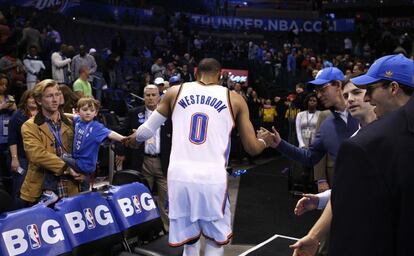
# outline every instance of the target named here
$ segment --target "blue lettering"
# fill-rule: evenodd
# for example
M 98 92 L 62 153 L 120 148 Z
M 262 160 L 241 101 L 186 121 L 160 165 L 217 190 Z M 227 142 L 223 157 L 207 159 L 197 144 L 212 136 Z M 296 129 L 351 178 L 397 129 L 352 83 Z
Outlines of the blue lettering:
M 215 110 L 216 109 L 223 103 L 220 99 L 215 105 L 214 105 Z
M 197 104 L 199 104 L 199 99 L 200 95 L 196 95 L 197 100 L 196 101 Z
M 203 94 L 201 97 L 200 104 L 204 104 L 205 100 L 205 96 Z
M 214 106 L 216 104 L 217 100 L 218 99 L 214 98 L 213 99 L 209 105 L 212 106 Z
M 194 95 L 190 95 L 190 100 L 191 104 L 195 104 Z
M 190 105 L 189 101 L 188 96 L 185 96 L 184 99 L 185 100 L 187 105 Z
M 187 105 L 182 98 L 178 103 L 181 107 L 185 109 L 187 106 Z
M 209 105 L 211 100 L 211 96 L 208 96 L 205 103 L 207 105 Z
M 222 105 L 218 110 L 217 108 L 218 113 L 219 113 L 223 110 L 227 108 L 227 106 L 226 105 Z

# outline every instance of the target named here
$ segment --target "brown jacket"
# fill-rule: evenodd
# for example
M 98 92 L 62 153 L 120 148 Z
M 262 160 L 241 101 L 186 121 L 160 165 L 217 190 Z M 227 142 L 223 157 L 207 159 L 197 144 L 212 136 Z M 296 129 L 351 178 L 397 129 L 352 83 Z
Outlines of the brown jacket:
M 65 163 L 56 154 L 54 143 L 55 143 L 55 139 L 42 113 L 40 111 L 35 117 L 30 119 L 24 123 L 21 130 L 26 154 L 29 161 L 28 171 L 21 188 L 21 198 L 26 201 L 31 202 L 37 202 L 42 192 L 46 169 L 54 173 L 54 175 L 59 176 L 63 174 Z M 62 142 L 67 152 L 71 152 L 74 133 L 73 128 L 72 121 L 66 118 L 64 114 L 61 114 L 62 126 L 61 124 L 62 138 Z M 79 193 L 79 183 L 73 180 L 69 180 L 66 184 L 68 188 L 68 195 L 74 195 Z

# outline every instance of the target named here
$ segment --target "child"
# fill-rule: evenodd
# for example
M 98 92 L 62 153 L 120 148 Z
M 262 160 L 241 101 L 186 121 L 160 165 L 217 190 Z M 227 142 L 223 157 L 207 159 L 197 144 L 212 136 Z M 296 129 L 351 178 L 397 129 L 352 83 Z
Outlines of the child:
M 64 114 L 73 118 L 75 131 L 72 149 L 72 155 L 64 154 L 61 157 L 69 167 L 75 171 L 83 174 L 87 176 L 91 174 L 95 171 L 100 143 L 108 137 L 109 139 L 121 142 L 125 137 L 115 132 L 108 129 L 102 124 L 93 120 L 97 116 L 100 103 L 92 97 L 84 97 L 78 100 L 77 107 L 78 115 Z M 58 181 L 59 178 L 48 172 L 46 175 L 43 187 L 44 191 L 40 200 L 42 202 L 46 205 L 52 204 L 58 200 L 58 196 L 53 191 L 57 191 Z M 89 182 L 82 182 L 82 191 L 88 190 L 89 186 Z

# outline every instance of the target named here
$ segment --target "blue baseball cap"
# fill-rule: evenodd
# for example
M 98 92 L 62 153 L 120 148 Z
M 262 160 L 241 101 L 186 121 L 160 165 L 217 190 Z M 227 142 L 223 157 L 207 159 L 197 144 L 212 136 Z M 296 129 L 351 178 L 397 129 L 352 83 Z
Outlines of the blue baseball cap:
M 169 80 L 169 83 L 172 84 L 179 83 L 181 82 L 181 78 L 180 75 L 174 75 L 176 76 L 172 76 Z
M 342 71 L 335 67 L 328 67 L 319 71 L 314 80 L 308 82 L 308 83 L 316 85 L 323 85 L 332 81 L 336 80 L 340 80 L 340 81 L 344 80 L 344 75 Z
M 366 74 L 356 77 L 351 79 L 351 82 L 358 86 L 367 85 L 383 80 L 395 81 L 397 82 L 414 88 L 414 64 L 413 60 L 407 58 L 401 54 L 394 55 L 389 55 L 382 57 L 378 59 L 373 63 L 369 69 Z

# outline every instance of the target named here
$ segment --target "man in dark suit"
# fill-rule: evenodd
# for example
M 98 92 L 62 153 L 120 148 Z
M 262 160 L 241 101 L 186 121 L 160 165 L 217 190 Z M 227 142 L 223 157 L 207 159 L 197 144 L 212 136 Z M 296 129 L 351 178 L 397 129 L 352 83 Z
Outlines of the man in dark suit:
M 167 173 L 171 148 L 171 138 L 172 128 L 171 123 L 168 119 L 161 127 L 154 137 L 144 143 L 140 144 L 138 148 L 133 149 L 127 148 L 123 148 L 117 152 L 117 162 L 122 161 L 123 169 L 128 169 L 139 170 L 146 179 L 152 191 L 156 184 L 158 193 L 158 204 L 165 229 L 168 231 L 168 215 L 166 210 L 167 194 Z M 154 85 L 147 85 L 144 89 L 144 105 L 133 109 L 128 112 L 128 116 L 125 122 L 125 129 L 127 134 L 130 134 L 147 120 L 150 115 L 156 108 L 160 98 L 158 87 Z
M 379 119 L 360 130 L 358 134 L 352 138 L 343 142 L 338 153 L 332 193 L 332 208 L 329 202 L 321 217 L 308 234 L 294 245 L 294 255 L 313 255 L 316 250 L 320 237 L 331 227 L 329 255 L 341 256 L 350 255 L 373 255 L 377 256 L 404 255 L 411 255 L 410 237 L 414 224 L 412 216 L 414 197 L 414 174 L 412 164 L 412 157 L 414 153 L 414 100 L 412 96 L 414 89 L 414 62 L 401 55 L 391 55 L 380 58 L 371 67 L 366 74 L 350 80 L 356 85 L 367 89 L 365 100 L 376 106 L 375 111 Z

